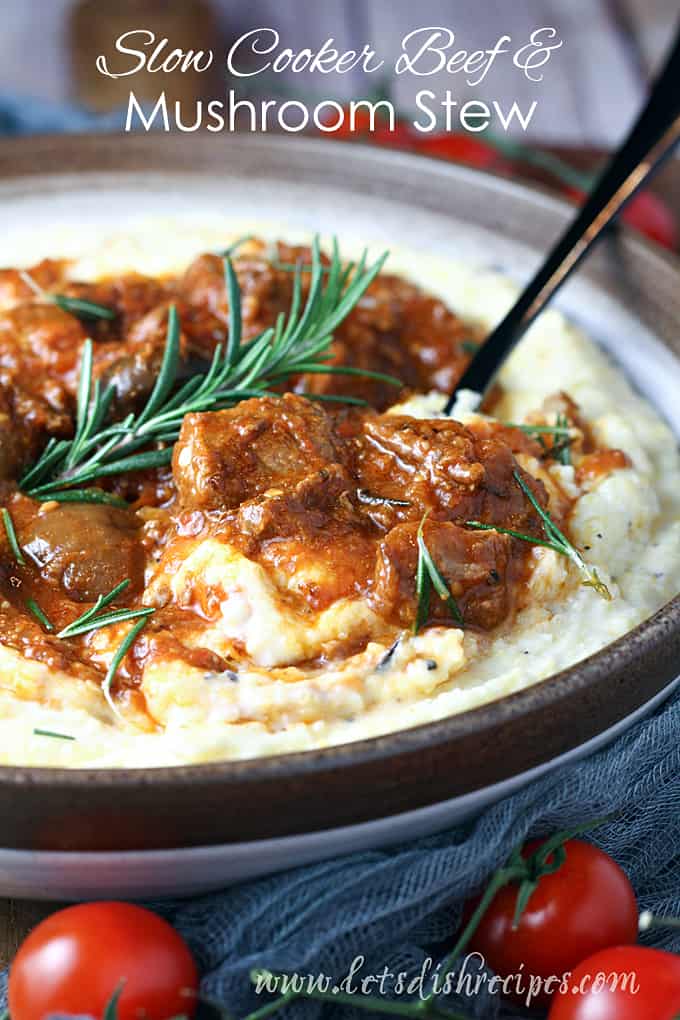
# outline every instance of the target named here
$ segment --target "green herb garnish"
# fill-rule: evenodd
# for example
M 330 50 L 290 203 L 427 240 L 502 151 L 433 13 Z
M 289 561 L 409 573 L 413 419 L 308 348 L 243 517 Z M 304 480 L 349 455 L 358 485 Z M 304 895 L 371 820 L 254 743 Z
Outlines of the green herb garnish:
M 516 429 L 530 435 L 539 435 L 543 434 L 563 436 L 569 436 L 571 431 L 568 425 L 561 425 L 557 424 L 553 426 L 547 425 L 521 424 L 512 422 L 503 422 L 503 427 Z
M 60 631 L 56 637 L 63 638 L 70 638 L 114 624 L 142 617 L 146 618 L 155 611 L 151 606 L 138 609 L 120 609 L 102 613 L 102 610 L 112 603 L 130 585 L 130 580 L 126 579 L 118 584 L 111 592 L 104 596 L 99 596 L 95 604 L 74 621 Z
M 65 311 L 82 320 L 104 320 L 111 321 L 116 318 L 116 311 L 106 306 L 87 300 L 60 294 L 47 295 L 47 299 Z
M 301 260 L 294 263 L 284 262 L 274 258 L 270 262 L 271 267 L 280 271 L 294 273 L 299 271 L 304 272 L 312 272 L 312 264 L 302 262 Z M 322 272 L 328 274 L 330 267 L 322 265 Z
M 458 625 L 463 626 L 463 616 L 444 579 L 433 560 L 425 542 L 423 534 L 424 525 L 430 513 L 429 509 L 424 515 L 420 523 L 417 534 L 418 556 L 416 579 L 416 587 L 417 609 L 414 625 L 414 633 L 418 633 L 428 620 L 430 597 L 432 588 L 447 605 L 452 617 Z
M 53 632 L 55 628 L 44 612 L 33 598 L 28 598 L 26 601 L 26 606 L 32 614 L 41 624 L 46 631 Z
M 361 398 L 343 395 L 333 394 L 317 394 L 305 392 L 299 394 L 310 400 L 315 400 L 321 402 L 335 403 L 363 407 L 370 407 L 369 402 Z
M 554 441 L 552 446 L 548 454 L 560 463 L 565 466 L 571 465 L 571 444 L 572 440 L 568 428 L 568 422 L 566 416 L 559 414 L 556 421 L 556 426 L 566 429 L 567 433 L 566 437 L 560 441 Z
M 116 318 L 116 311 L 107 306 L 95 302 L 66 295 L 49 293 L 39 286 L 27 271 L 20 271 L 20 276 L 33 292 L 45 302 L 55 304 L 64 311 L 82 320 L 88 321 L 93 320 L 106 320 L 110 321 Z
M 244 399 L 271 394 L 273 387 L 294 375 L 310 373 L 354 375 L 381 380 L 399 388 L 402 382 L 386 374 L 327 364 L 331 356 L 327 352 L 335 329 L 352 309 L 385 263 L 386 253 L 366 269 L 365 254 L 349 282 L 335 241 L 325 287 L 318 238 L 312 245 L 312 269 L 308 295 L 303 307 L 301 272 L 296 270 L 291 307 L 287 317 L 281 313 L 275 325 L 248 342 L 242 339 L 240 288 L 229 257 L 225 257 L 225 279 L 229 301 L 229 337 L 226 346 L 219 345 L 206 372 L 195 375 L 176 389 L 179 354 L 179 322 L 175 306 L 170 307 L 166 344 L 161 367 L 153 390 L 142 412 L 111 424 L 105 424 L 113 396 L 111 384 L 104 389 L 92 379 L 92 344 L 84 344 L 79 385 L 76 431 L 73 440 L 50 442 L 36 464 L 23 477 L 20 484 L 28 495 L 38 499 L 60 498 L 55 494 L 80 489 L 105 476 L 168 465 L 185 414 L 231 407 Z
M 102 685 L 102 690 L 111 710 L 120 718 L 120 714 L 113 700 L 111 693 L 111 686 L 118 670 L 125 656 L 134 643 L 137 637 L 146 624 L 149 612 L 143 618 L 138 620 L 136 624 L 132 627 L 119 646 L 112 660 Z
M 473 355 L 477 353 L 481 347 L 481 343 L 471 340 L 468 339 L 461 341 L 460 345 L 462 350 L 466 353 Z
M 71 489 L 59 491 L 50 494 L 46 499 L 60 503 L 69 503 L 74 502 L 96 504 L 103 504 L 123 508 L 129 508 L 128 502 L 122 498 L 99 488 L 94 487 L 85 489 Z
M 48 730 L 38 728 L 34 728 L 33 733 L 34 735 L 70 741 L 76 741 L 75 737 L 70 735 Z
M 558 414 L 555 426 L 511 423 L 503 423 L 504 427 L 517 429 L 531 436 L 536 436 L 548 455 L 562 464 L 571 465 L 571 454 L 570 449 L 572 441 L 571 428 L 565 415 Z M 553 445 L 548 448 L 542 439 L 543 434 L 554 436 Z
M 9 545 L 18 566 L 26 566 L 26 561 L 23 555 L 19 544 L 11 515 L 7 508 L 2 508 L 2 518 Z
M 464 526 L 477 530 L 496 531 L 535 545 L 545 546 L 570 559 L 577 567 L 584 578 L 583 582 L 584 586 L 593 588 L 599 595 L 609 601 L 613 598 L 607 586 L 600 578 L 595 568 L 588 565 L 579 552 L 558 527 L 544 508 L 540 506 L 533 493 L 517 470 L 512 473 L 524 494 L 540 517 L 545 531 L 546 541 L 513 530 L 477 521 L 466 521 Z

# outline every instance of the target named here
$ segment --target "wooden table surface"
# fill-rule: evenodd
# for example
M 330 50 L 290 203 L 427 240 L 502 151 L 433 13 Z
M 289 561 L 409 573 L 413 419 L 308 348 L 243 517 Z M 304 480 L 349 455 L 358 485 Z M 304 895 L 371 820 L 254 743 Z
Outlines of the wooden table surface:
M 0 967 L 4 967 L 11 961 L 22 939 L 34 925 L 60 905 L 39 902 L 0 899 Z M 680 160 L 674 160 L 661 171 L 654 183 L 654 190 L 661 194 L 680 218 Z M 602 153 L 591 151 L 572 152 L 568 154 L 569 161 L 583 168 L 591 167 L 602 159 Z M 561 156 L 567 156 L 565 152 L 561 151 Z

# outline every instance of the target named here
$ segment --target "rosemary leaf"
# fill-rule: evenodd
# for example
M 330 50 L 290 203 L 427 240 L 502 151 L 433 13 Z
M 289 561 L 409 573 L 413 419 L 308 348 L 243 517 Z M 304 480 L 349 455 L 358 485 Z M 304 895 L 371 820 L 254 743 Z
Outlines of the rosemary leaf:
M 32 614 L 41 624 L 47 632 L 53 632 L 55 628 L 51 622 L 37 603 L 33 598 L 28 598 L 26 601 L 26 606 Z
M 125 590 L 130 586 L 130 580 L 129 578 L 122 581 L 117 585 L 105 596 L 100 595 L 93 606 L 86 610 L 83 614 L 70 624 L 59 632 L 58 637 L 63 638 L 71 636 L 71 632 L 74 627 L 83 625 L 94 617 L 110 604 Z
M 109 706 L 116 716 L 121 717 L 112 697 L 111 688 L 114 679 L 121 664 L 127 653 L 136 640 L 139 634 L 146 624 L 149 613 L 135 623 L 123 640 L 115 653 L 105 677 L 102 687 L 103 692 Z
M 2 508 L 2 518 L 9 545 L 16 562 L 20 566 L 26 566 L 26 561 L 19 545 L 11 514 L 7 508 Z
M 570 450 L 572 439 L 572 430 L 565 416 L 558 414 L 555 426 L 514 423 L 513 422 L 503 423 L 504 427 L 517 429 L 529 435 L 536 437 L 546 451 L 546 455 L 566 466 L 571 464 L 571 454 Z M 553 444 L 550 448 L 542 440 L 543 435 L 550 435 L 554 437 Z
M 168 314 L 167 335 L 162 362 L 154 387 L 143 410 L 137 420 L 137 427 L 141 426 L 155 414 L 168 398 L 176 380 L 179 364 L 180 342 L 180 326 L 176 307 L 174 303 L 169 307 Z
M 465 527 L 475 530 L 494 531 L 501 534 L 505 534 L 531 544 L 544 546 L 555 550 L 561 552 L 554 542 L 541 539 L 510 529 L 505 528 L 494 524 L 490 524 L 477 521 L 465 521 Z
M 59 294 L 48 295 L 48 299 L 64 311 L 73 315 L 82 320 L 106 320 L 110 321 L 116 318 L 116 311 L 106 306 L 87 300 Z
M 429 602 L 431 587 L 435 590 L 440 599 L 445 602 L 454 620 L 462 627 L 464 621 L 460 610 L 447 585 L 445 580 L 434 562 L 425 542 L 423 532 L 424 526 L 430 511 L 428 510 L 424 515 L 420 523 L 417 534 L 417 542 L 419 554 L 416 579 L 417 611 L 414 629 L 416 633 L 420 630 L 427 618 L 429 607 Z
M 150 616 L 155 610 L 149 607 L 137 609 L 127 609 L 115 610 L 110 613 L 95 617 L 83 623 L 69 625 L 68 633 L 61 632 L 58 637 L 73 637 L 101 629 L 110 625 Z
M 305 263 L 301 261 L 294 263 L 285 262 L 277 259 L 272 259 L 270 265 L 276 270 L 295 273 L 299 271 L 306 272 L 312 272 L 312 263 Z M 322 272 L 326 273 L 330 272 L 330 266 L 322 266 Z
M 59 732 L 38 728 L 34 728 L 33 733 L 34 735 L 70 741 L 76 741 L 75 737 L 71 735 L 59 733 Z
M 538 435 L 543 434 L 563 436 L 570 436 L 570 427 L 557 425 L 553 426 L 547 425 L 538 425 L 508 422 L 503 422 L 503 427 L 517 429 L 529 435 Z
M 417 634 L 426 625 L 429 614 L 429 610 L 431 591 L 431 583 L 429 575 L 427 571 L 424 558 L 421 554 L 419 545 L 419 552 L 416 576 L 416 591 L 417 609 L 414 624 L 414 634 Z
M 86 489 L 68 489 L 60 491 L 51 491 L 44 499 L 61 503 L 79 502 L 79 503 L 102 504 L 110 505 L 116 507 L 126 508 L 130 505 L 123 499 L 105 491 L 97 488 L 90 488 Z
M 565 428 L 567 433 L 566 438 L 559 442 L 555 442 L 550 451 L 551 456 L 563 465 L 567 466 L 571 465 L 571 439 L 568 427 L 567 418 L 560 413 L 557 418 L 556 426 Z
M 547 538 L 551 540 L 556 551 L 572 560 L 582 574 L 584 586 L 591 587 L 602 597 L 608 601 L 612 600 L 612 595 L 607 586 L 600 578 L 595 568 L 588 565 L 580 553 L 567 538 L 558 527 L 547 512 L 541 507 L 531 490 L 516 469 L 513 473 L 516 480 L 526 497 L 541 518 Z
M 295 364 L 282 375 L 298 374 L 299 373 L 356 376 L 385 382 L 400 389 L 404 383 L 396 377 L 384 373 L 347 366 L 339 365 L 327 365 L 301 362 Z M 278 374 L 274 379 L 281 378 Z
M 225 285 L 227 290 L 229 314 L 228 337 L 225 358 L 227 366 L 231 369 L 238 359 L 240 345 L 242 334 L 241 300 L 238 280 L 230 258 L 226 256 L 224 260 Z

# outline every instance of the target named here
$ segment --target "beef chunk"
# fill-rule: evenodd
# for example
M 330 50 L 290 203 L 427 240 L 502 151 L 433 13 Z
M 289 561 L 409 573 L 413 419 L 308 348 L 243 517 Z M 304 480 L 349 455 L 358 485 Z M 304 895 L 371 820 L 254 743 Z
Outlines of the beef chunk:
M 336 460 L 338 452 L 332 429 L 332 419 L 319 407 L 300 397 L 288 395 L 280 398 L 250 399 L 230 410 L 187 415 L 174 451 L 173 472 L 181 503 L 184 508 L 219 509 L 233 507 L 266 491 L 281 486 L 289 486 Z
M 218 343 L 224 343 L 228 333 L 228 304 L 225 284 L 223 259 L 217 255 L 208 253 L 200 256 L 192 262 L 179 282 L 177 288 L 179 296 L 186 307 L 183 322 L 193 350 L 204 357 L 209 357 Z M 260 251 L 236 258 L 234 264 L 242 296 L 243 338 L 248 339 L 274 324 L 279 314 L 288 312 L 291 303 L 293 278 L 292 274 L 275 269 L 265 257 L 265 245 L 260 242 Z
M 511 590 L 508 576 L 511 553 L 511 541 L 508 536 L 491 532 L 474 532 L 445 521 L 427 521 L 423 533 L 427 547 L 457 604 L 467 625 L 490 629 L 501 623 L 508 613 L 511 605 Z M 415 522 L 394 527 L 380 545 L 376 562 L 375 581 L 370 600 L 377 612 L 406 626 L 413 622 L 416 611 L 416 575 L 418 559 L 417 536 L 418 526 Z M 430 619 L 437 623 L 452 618 L 447 606 L 434 591 L 430 600 Z

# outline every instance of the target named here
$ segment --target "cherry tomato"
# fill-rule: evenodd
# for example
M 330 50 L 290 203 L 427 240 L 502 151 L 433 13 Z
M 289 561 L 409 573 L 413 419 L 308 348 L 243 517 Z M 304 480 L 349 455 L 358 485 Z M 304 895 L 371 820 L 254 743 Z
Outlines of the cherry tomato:
M 611 857 L 593 845 L 576 839 L 565 842 L 566 859 L 559 870 L 541 877 L 514 931 L 512 926 L 516 907 L 518 886 L 511 884 L 501 889 L 486 912 L 470 943 L 470 948 L 481 953 L 492 970 L 502 977 L 523 973 L 541 978 L 560 977 L 587 957 L 605 947 L 636 942 L 638 912 L 634 891 L 624 872 Z M 557 989 L 558 981 L 546 990 L 544 986 L 533 1004 L 546 1004 Z M 542 844 L 540 840 L 527 844 L 522 854 L 527 857 Z
M 114 992 L 122 985 L 117 1011 L 118 1020 L 164 1020 L 182 1014 L 191 1018 L 195 1011 L 198 982 L 197 968 L 186 944 L 168 923 L 149 911 L 126 903 L 100 902 L 69 907 L 52 915 L 38 925 L 21 945 L 10 970 L 8 1000 L 12 1020 L 41 1020 L 51 1014 L 87 1014 L 100 1019 Z
M 680 1013 L 680 958 L 670 953 L 637 946 L 623 946 L 604 950 L 590 957 L 574 969 L 565 988 L 555 996 L 549 1014 L 549 1020 L 674 1020 Z M 600 974 L 603 985 L 599 990 L 596 983 Z M 608 979 L 614 976 L 615 984 Z
M 621 215 L 623 222 L 642 233 L 659 244 L 675 251 L 680 245 L 680 231 L 676 218 L 663 200 L 650 191 L 640 191 L 629 203 Z M 584 201 L 585 193 L 577 188 L 569 187 L 564 190 L 564 194 L 572 200 L 580 204 Z

